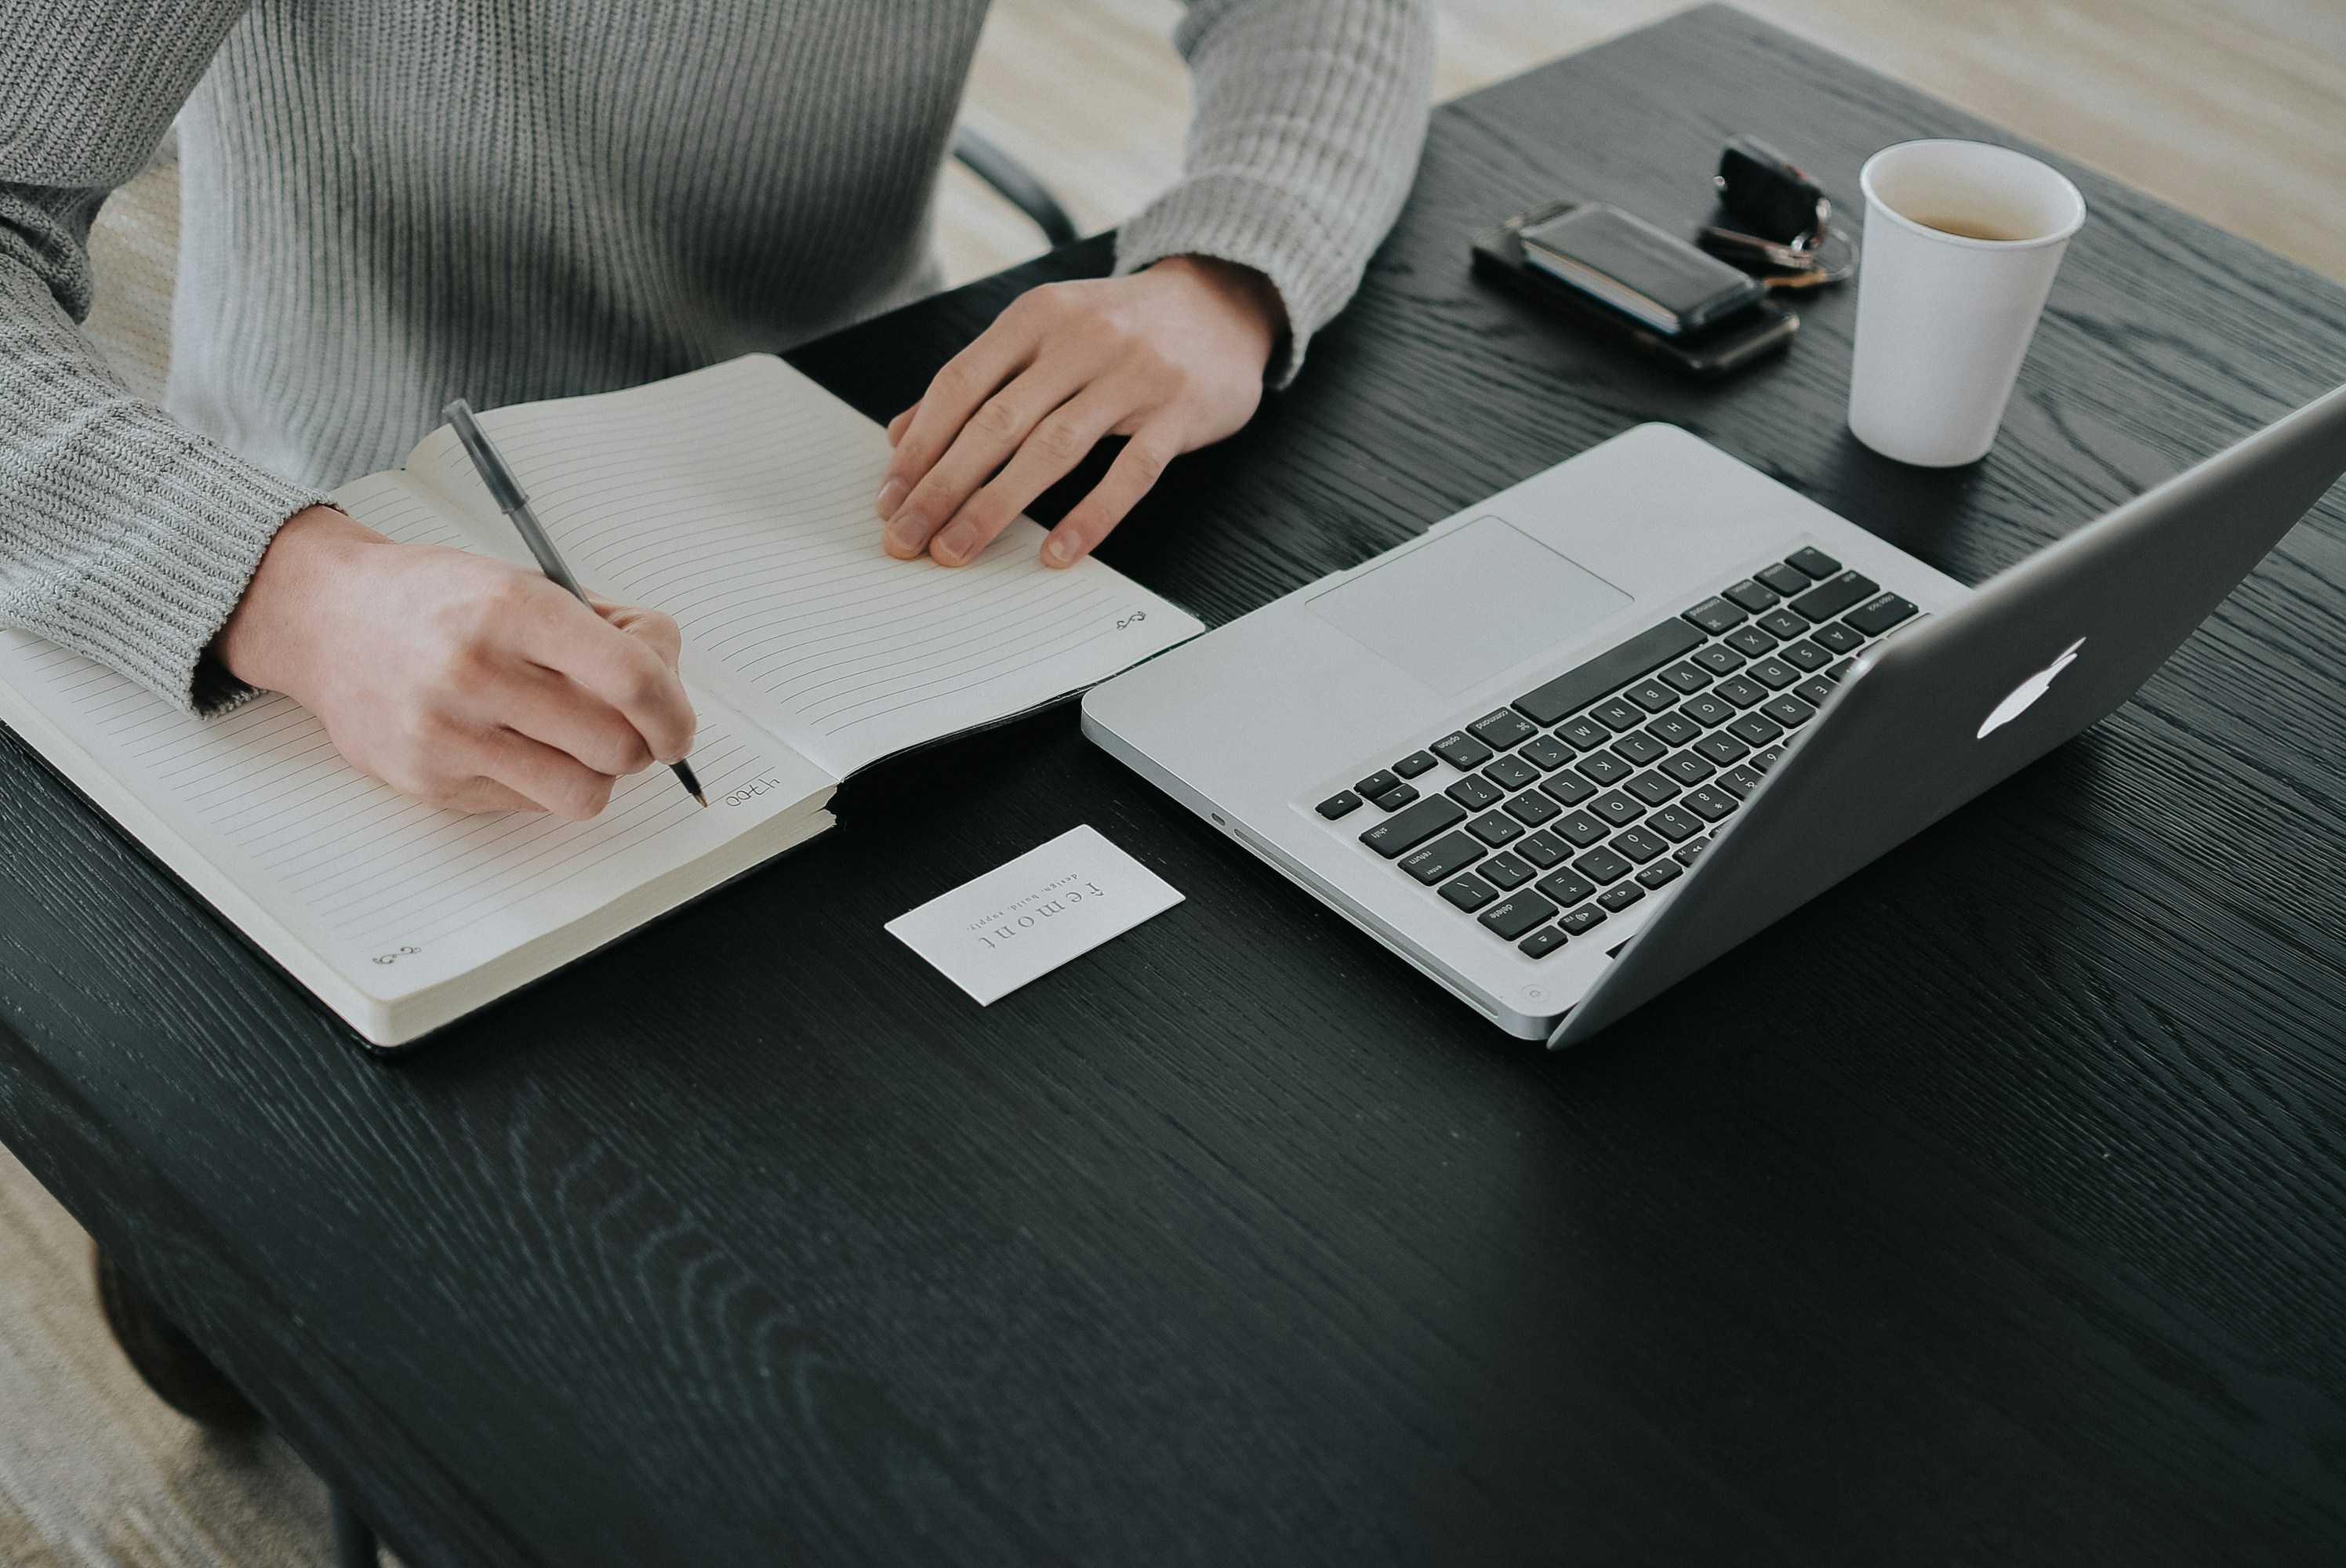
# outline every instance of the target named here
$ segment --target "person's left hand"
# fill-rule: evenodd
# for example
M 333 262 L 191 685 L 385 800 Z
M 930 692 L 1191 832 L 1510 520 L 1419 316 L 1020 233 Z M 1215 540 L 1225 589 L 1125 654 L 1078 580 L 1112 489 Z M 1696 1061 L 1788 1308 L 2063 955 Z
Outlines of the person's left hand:
M 1148 489 L 1172 457 L 1227 437 L 1245 424 L 1260 402 L 1266 364 L 1286 321 L 1278 295 L 1262 273 L 1228 262 L 1175 256 L 1124 278 L 1045 284 L 1018 298 L 985 332 L 941 369 L 921 401 L 892 421 L 887 432 L 896 449 L 877 497 L 885 548 L 899 559 L 927 554 L 949 567 L 971 561 L 1043 491 L 1071 470 L 1105 435 L 1130 438 L 1097 486 L 1070 510 L 1044 543 L 1041 558 L 1050 566 L 1070 566 L 1096 546 Z

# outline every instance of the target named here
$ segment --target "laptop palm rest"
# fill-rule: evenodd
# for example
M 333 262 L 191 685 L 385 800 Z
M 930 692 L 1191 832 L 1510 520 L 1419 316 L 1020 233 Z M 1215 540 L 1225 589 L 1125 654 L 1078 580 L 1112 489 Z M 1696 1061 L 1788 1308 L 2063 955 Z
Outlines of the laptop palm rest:
M 1305 601 L 1313 614 L 1433 690 L 1448 697 L 1462 692 L 1596 624 L 1631 602 L 1633 596 L 1499 517 L 1486 516 L 1435 536 Z

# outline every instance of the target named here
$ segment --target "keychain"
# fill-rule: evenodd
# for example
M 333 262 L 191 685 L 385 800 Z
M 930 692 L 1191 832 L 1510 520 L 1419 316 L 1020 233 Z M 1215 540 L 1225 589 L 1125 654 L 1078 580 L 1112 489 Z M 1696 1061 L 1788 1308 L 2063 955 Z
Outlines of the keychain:
M 1696 241 L 1706 250 L 1760 278 L 1772 290 L 1799 290 L 1841 282 L 1854 274 L 1856 260 L 1854 243 L 1831 228 L 1831 204 L 1813 178 L 1759 139 L 1739 134 L 1726 144 L 1714 181 L 1722 205 L 1742 228 L 1706 227 Z

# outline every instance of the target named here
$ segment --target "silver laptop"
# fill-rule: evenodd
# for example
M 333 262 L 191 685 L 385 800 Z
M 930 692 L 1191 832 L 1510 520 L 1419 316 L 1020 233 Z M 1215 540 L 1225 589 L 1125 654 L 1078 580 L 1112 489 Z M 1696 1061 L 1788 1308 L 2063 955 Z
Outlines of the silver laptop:
M 2102 717 L 2135 691 L 2346 469 L 2344 387 L 2066 537 L 1974 591 L 1676 428 L 1642 425 L 1461 512 L 1413 542 L 1290 595 L 1093 689 L 1082 705 L 1087 736 L 1513 1034 L 1562 1047 L 1587 1036 Z

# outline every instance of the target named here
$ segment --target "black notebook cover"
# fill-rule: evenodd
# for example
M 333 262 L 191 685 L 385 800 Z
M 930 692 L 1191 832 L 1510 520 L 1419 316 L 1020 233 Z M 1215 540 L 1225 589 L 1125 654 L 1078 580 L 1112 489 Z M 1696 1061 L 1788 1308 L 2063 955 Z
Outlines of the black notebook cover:
M 1766 290 L 1757 280 L 1619 209 L 1602 203 L 1586 203 L 1556 218 L 1523 228 L 1521 239 L 1527 260 L 1667 334 L 1690 331 L 1763 298 Z

